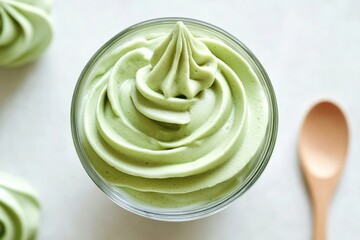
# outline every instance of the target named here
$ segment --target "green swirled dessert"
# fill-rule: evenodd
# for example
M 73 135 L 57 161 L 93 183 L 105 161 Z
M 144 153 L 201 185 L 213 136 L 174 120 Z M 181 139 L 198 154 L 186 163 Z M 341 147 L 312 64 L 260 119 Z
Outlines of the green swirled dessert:
M 201 204 L 217 199 L 234 190 L 243 179 L 242 175 L 251 160 L 258 157 L 258 152 L 264 141 L 268 120 L 268 111 L 263 89 L 256 75 L 243 57 L 219 39 L 211 38 L 198 32 L 193 35 L 182 22 L 177 22 L 171 32 L 154 29 L 143 36 L 134 37 L 105 53 L 93 69 L 83 90 L 80 133 L 84 150 L 92 166 L 105 181 L 119 188 L 124 193 L 135 201 L 162 208 L 176 208 Z
M 0 66 L 13 67 L 23 65 L 36 59 L 43 53 L 50 43 L 52 38 L 52 27 L 49 14 L 50 10 L 51 0 L 0 0 Z
M 40 206 L 37 194 L 30 185 L 22 180 L 0 172 L 0 240 L 31 240 L 35 239 L 39 223 L 39 216 Z

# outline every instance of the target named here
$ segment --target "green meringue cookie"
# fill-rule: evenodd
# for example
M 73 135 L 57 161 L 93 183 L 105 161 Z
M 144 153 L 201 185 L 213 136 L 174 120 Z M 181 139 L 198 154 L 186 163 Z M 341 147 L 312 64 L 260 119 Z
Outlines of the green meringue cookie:
M 39 223 L 40 211 L 40 205 L 37 194 L 30 185 L 22 180 L 0 172 L 0 240 L 30 240 L 35 239 Z
M 50 8 L 52 1 L 50 0 L 0 0 L 0 66 L 11 67 L 20 66 L 35 60 L 47 49 L 51 41 L 53 32 L 50 17 Z

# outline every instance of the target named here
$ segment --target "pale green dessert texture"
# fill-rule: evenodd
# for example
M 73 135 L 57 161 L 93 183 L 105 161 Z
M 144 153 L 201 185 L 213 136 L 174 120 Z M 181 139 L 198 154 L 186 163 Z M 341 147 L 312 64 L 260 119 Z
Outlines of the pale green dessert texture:
M 0 240 L 30 240 L 35 239 L 39 223 L 40 206 L 37 194 L 30 185 L 22 180 L 0 172 Z
M 35 60 L 44 52 L 50 43 L 52 38 L 52 26 L 50 18 L 50 8 L 52 1 L 50 0 L 0 0 L 0 66 L 13 67 L 20 66 Z
M 221 41 L 202 36 L 193 36 L 182 22 L 178 22 L 170 33 L 151 34 L 133 39 L 104 55 L 95 66 L 84 89 L 81 133 L 83 144 L 87 157 L 98 174 L 106 181 L 120 188 L 136 201 L 157 207 L 175 208 L 201 204 L 217 199 L 232 191 L 241 183 L 247 165 L 251 159 L 256 158 L 264 140 L 268 121 L 268 112 L 266 99 L 261 85 L 251 68 L 241 56 Z

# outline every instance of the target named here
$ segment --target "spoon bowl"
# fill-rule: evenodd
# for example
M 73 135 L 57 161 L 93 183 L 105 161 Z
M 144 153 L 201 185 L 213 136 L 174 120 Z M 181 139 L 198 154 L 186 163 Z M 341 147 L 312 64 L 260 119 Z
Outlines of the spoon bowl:
M 349 134 L 348 125 L 345 116 L 339 107 L 333 103 L 328 101 L 323 101 L 313 106 L 308 113 L 301 129 L 298 148 L 299 152 L 300 164 L 306 180 L 312 201 L 313 207 L 313 217 L 314 223 L 313 240 L 322 240 L 326 239 L 326 221 L 329 204 L 345 163 L 349 141 Z

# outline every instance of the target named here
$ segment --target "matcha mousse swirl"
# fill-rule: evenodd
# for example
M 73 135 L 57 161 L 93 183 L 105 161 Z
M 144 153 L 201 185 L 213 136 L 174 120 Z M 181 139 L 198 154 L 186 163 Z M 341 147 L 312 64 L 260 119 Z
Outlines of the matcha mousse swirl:
M 52 38 L 52 25 L 50 19 L 50 10 L 51 0 L 0 0 L 0 66 L 12 67 L 26 64 L 38 58 L 43 53 L 50 43 Z
M 255 92 L 261 87 L 241 56 L 221 41 L 204 37 L 194 36 L 182 22 L 178 22 L 170 33 L 150 34 L 132 39 L 110 51 L 94 66 L 84 90 L 83 127 L 81 132 L 85 153 L 97 173 L 108 182 L 125 190 L 137 198 L 153 204 L 172 206 L 177 206 L 209 200 L 235 187 L 239 176 L 247 164 L 256 154 L 264 139 L 267 117 L 259 118 L 263 102 L 256 99 L 264 99 L 263 95 Z M 245 72 L 246 81 L 253 83 L 248 89 L 255 97 L 249 101 L 239 71 Z M 250 124 L 253 130 L 249 134 Z
M 30 240 L 35 239 L 39 223 L 40 204 L 36 193 L 31 186 L 22 180 L 0 172 L 0 240 L 12 240 L 16 239 L 21 240 Z

